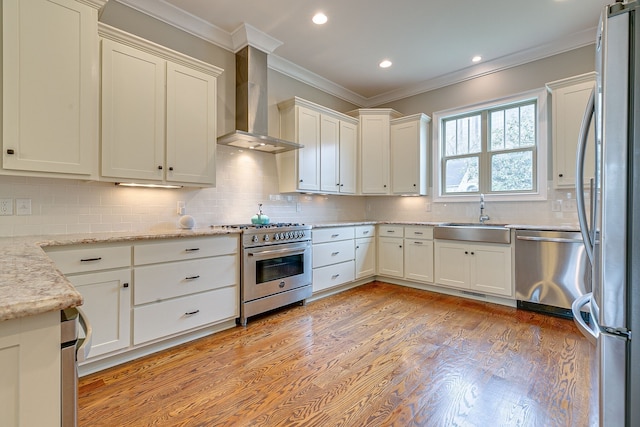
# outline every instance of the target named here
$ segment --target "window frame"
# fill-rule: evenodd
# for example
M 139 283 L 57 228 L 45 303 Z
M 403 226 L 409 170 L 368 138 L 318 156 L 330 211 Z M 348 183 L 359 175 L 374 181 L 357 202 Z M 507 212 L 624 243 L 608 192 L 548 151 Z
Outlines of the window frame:
M 433 167 L 432 173 L 433 193 L 433 202 L 465 202 L 474 201 L 479 197 L 479 193 L 466 194 L 462 193 L 448 194 L 443 193 L 444 143 L 442 139 L 444 132 L 441 128 L 443 120 L 455 116 L 469 116 L 479 112 L 493 110 L 518 104 L 535 99 L 537 104 L 537 121 L 536 125 L 537 143 L 534 149 L 534 182 L 537 190 L 522 192 L 485 193 L 485 200 L 504 201 L 515 201 L 546 200 L 547 196 L 548 130 L 548 120 L 547 93 L 546 89 L 536 89 L 525 92 L 475 104 L 439 111 L 433 113 L 432 141 Z M 488 141 L 483 141 L 483 150 L 478 155 L 481 162 L 489 156 Z M 485 174 L 479 176 L 479 182 L 489 179 L 490 167 Z M 483 131 L 486 124 L 482 123 Z

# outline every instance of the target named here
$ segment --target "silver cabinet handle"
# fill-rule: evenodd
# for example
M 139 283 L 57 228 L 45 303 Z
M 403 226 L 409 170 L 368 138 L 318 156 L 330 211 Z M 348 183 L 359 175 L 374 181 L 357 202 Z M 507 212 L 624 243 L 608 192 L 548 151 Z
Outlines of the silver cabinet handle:
M 91 347 L 93 331 L 92 333 L 92 327 L 86 315 L 80 307 L 75 307 L 78 312 L 78 316 L 79 322 L 81 326 L 85 333 L 85 337 L 83 340 L 81 345 L 77 348 L 76 353 L 77 362 L 81 362 L 85 361 L 89 354 Z
M 421 245 L 424 243 L 420 241 L 414 241 L 413 243 L 417 245 Z
M 583 240 L 579 239 L 561 238 L 542 237 L 526 236 L 517 236 L 516 238 L 517 240 L 528 241 L 554 242 L 557 243 L 583 243 Z

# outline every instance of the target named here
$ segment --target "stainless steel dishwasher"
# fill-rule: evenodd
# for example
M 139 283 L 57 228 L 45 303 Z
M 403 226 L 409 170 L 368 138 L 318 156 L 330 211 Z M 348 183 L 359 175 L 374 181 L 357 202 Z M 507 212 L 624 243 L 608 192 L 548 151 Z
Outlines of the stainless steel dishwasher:
M 518 308 L 543 312 L 567 318 L 572 318 L 571 305 L 575 299 L 589 292 L 591 268 L 585 250 L 580 232 L 525 230 L 516 230 L 515 255 L 515 289 Z

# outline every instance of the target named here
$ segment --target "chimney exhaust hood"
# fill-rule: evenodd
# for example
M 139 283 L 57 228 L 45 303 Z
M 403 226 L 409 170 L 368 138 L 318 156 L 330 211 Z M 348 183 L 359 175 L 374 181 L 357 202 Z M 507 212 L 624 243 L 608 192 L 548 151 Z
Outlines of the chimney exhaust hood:
M 267 71 L 267 54 L 251 45 L 247 45 L 236 53 L 236 130 L 217 139 L 217 144 L 226 145 L 272 153 L 279 153 L 302 148 L 304 145 L 268 136 Z

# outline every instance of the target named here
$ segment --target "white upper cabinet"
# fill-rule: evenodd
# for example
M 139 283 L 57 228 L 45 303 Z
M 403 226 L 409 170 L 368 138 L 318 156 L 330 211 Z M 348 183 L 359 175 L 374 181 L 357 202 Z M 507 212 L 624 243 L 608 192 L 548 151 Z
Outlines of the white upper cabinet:
M 102 96 L 101 175 L 104 180 L 162 183 L 174 183 L 192 186 L 215 186 L 216 110 L 216 78 L 223 71 L 218 68 L 101 24 L 102 48 Z
M 311 102 L 298 98 L 294 98 L 278 105 L 280 112 L 281 138 L 305 145 L 300 149 L 276 154 L 280 189 L 281 192 L 311 192 L 355 194 L 356 187 L 357 120 Z
M 588 73 L 546 84 L 551 93 L 552 107 L 553 179 L 555 188 L 575 188 L 576 172 L 576 155 L 580 129 L 590 94 L 595 87 L 595 73 Z M 586 153 L 584 177 L 585 186 L 589 186 L 589 179 L 594 176 L 595 161 L 594 157 L 595 135 L 592 121 L 588 136 L 588 147 Z
M 3 89 L 2 130 L 2 173 L 6 174 L 91 179 L 97 178 L 98 116 L 99 83 L 98 76 L 99 53 L 97 11 L 107 1 L 45 0 L 2 0 L 2 85 Z
M 431 119 L 423 113 L 391 120 L 391 172 L 392 194 L 427 195 L 427 166 L 428 162 L 427 145 L 428 125 Z
M 360 194 L 377 194 L 382 195 L 391 193 L 390 170 L 390 119 L 399 117 L 399 113 L 390 109 L 360 109 L 355 112 L 359 117 L 360 179 Z

